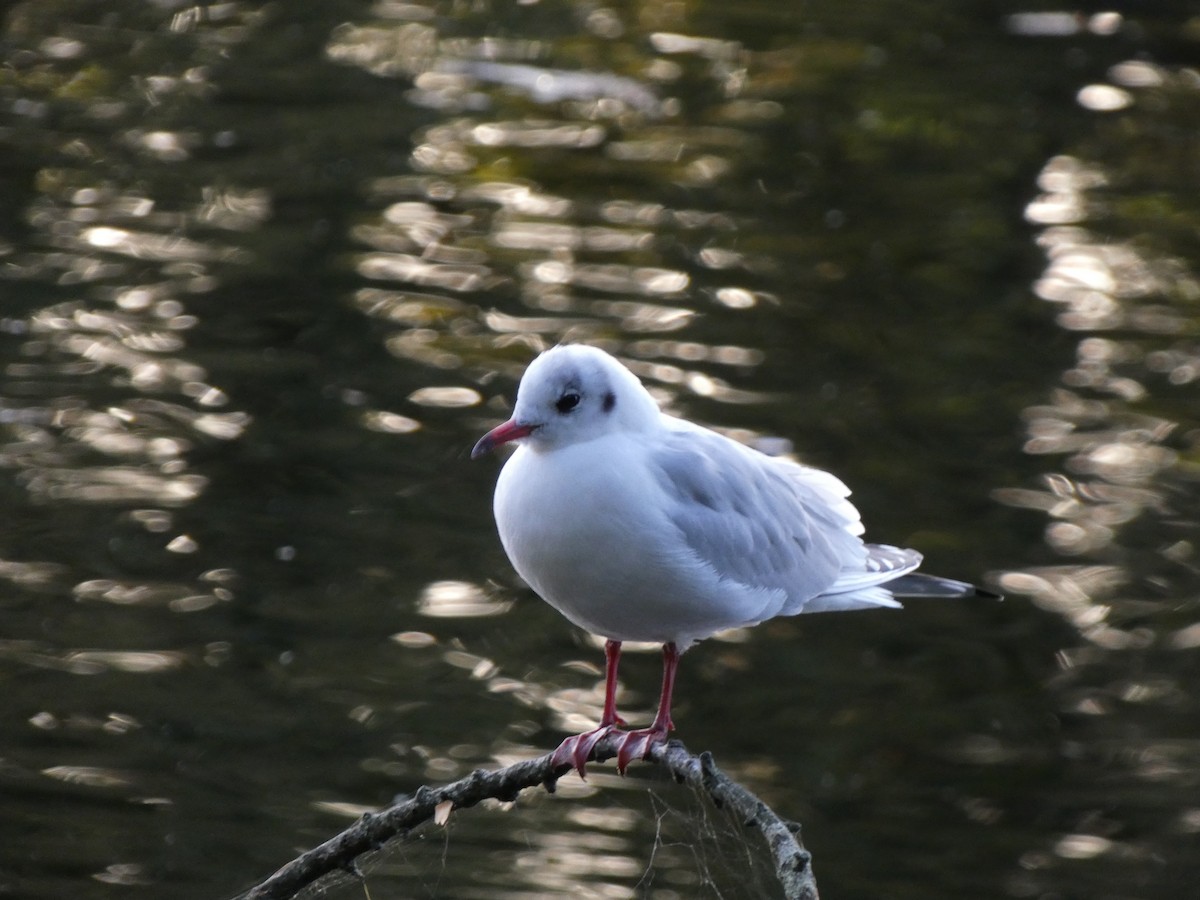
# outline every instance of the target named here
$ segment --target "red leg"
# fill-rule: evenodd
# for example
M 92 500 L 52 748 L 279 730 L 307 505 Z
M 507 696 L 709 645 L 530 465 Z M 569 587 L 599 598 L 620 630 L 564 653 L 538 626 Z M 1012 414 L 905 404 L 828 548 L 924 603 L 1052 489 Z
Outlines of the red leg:
M 608 639 L 605 645 L 606 664 L 605 687 L 605 698 L 602 716 L 597 729 L 570 737 L 564 740 L 554 753 L 551 761 L 554 766 L 569 764 L 579 772 L 581 779 L 585 777 L 585 765 L 596 743 L 619 726 L 626 724 L 616 712 L 617 675 L 622 642 Z
M 600 726 L 615 725 L 623 726 L 627 723 L 617 714 L 615 697 L 617 688 L 617 678 L 619 661 L 621 650 L 621 641 L 607 640 L 605 644 L 606 665 L 605 688 L 605 701 Z
M 617 763 L 619 772 L 623 774 L 631 761 L 636 758 L 644 759 L 652 747 L 666 740 L 669 733 L 674 727 L 670 714 L 675 680 L 680 655 L 674 643 L 668 643 L 663 646 L 663 679 L 658 711 L 654 720 L 649 728 L 631 731 L 624 736 L 618 751 Z

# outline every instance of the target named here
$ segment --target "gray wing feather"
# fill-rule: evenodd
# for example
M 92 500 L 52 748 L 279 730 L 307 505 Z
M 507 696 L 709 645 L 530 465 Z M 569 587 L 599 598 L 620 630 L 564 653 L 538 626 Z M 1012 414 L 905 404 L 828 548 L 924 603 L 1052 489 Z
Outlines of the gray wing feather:
M 678 502 L 671 504 L 669 516 L 690 549 L 720 577 L 752 588 L 784 592 L 781 614 L 799 613 L 806 602 L 834 587 L 845 570 L 863 570 L 867 550 L 856 535 L 858 515 L 831 484 L 841 487 L 834 477 L 762 455 L 711 431 L 686 429 L 669 434 L 651 457 L 670 496 Z
M 922 556 L 917 551 L 888 545 L 866 544 L 867 555 L 864 567 L 844 571 L 834 585 L 829 589 L 831 593 L 857 590 L 890 582 L 915 570 L 921 564 Z

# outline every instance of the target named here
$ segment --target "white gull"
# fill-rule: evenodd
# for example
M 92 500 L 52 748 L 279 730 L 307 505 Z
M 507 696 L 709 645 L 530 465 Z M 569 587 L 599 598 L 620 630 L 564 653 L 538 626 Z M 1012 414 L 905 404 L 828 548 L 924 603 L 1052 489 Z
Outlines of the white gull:
M 531 363 L 521 381 L 512 418 L 483 436 L 472 451 L 474 459 L 507 442 L 520 444 L 503 468 L 495 490 L 494 511 L 502 544 L 516 571 L 538 594 L 577 626 L 606 639 L 606 696 L 599 728 L 566 739 L 555 753 L 555 764 L 570 764 L 581 773 L 596 743 L 608 733 L 620 733 L 618 766 L 621 771 L 669 734 L 671 698 L 679 655 L 694 643 L 727 628 L 753 625 L 780 615 L 900 606 L 893 595 L 971 596 L 977 589 L 964 583 L 913 573 L 922 560 L 915 550 L 863 543 L 860 517 L 843 483 L 831 474 L 782 458 L 767 456 L 699 425 L 664 414 L 636 376 L 609 354 L 586 345 L 564 345 L 548 350 Z M 623 732 L 615 703 L 618 661 L 623 640 L 663 643 L 664 675 L 658 712 L 650 728 Z

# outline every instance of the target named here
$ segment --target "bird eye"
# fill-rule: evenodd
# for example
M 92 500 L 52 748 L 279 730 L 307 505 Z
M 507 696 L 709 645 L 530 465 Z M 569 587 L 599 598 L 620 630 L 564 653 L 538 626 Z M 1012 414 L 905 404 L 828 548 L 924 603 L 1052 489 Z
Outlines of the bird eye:
M 581 399 L 580 393 L 573 391 L 569 391 L 560 396 L 555 405 L 559 413 L 567 413 L 574 409 L 579 403 Z

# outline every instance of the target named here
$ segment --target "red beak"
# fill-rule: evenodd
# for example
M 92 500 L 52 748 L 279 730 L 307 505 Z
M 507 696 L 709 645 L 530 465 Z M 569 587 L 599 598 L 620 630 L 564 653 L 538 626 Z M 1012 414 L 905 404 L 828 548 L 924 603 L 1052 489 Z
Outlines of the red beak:
M 476 459 L 488 453 L 498 446 L 527 436 L 535 430 L 536 426 L 532 425 L 519 424 L 514 420 L 510 420 L 491 430 L 480 439 L 474 447 L 471 453 L 471 458 Z

